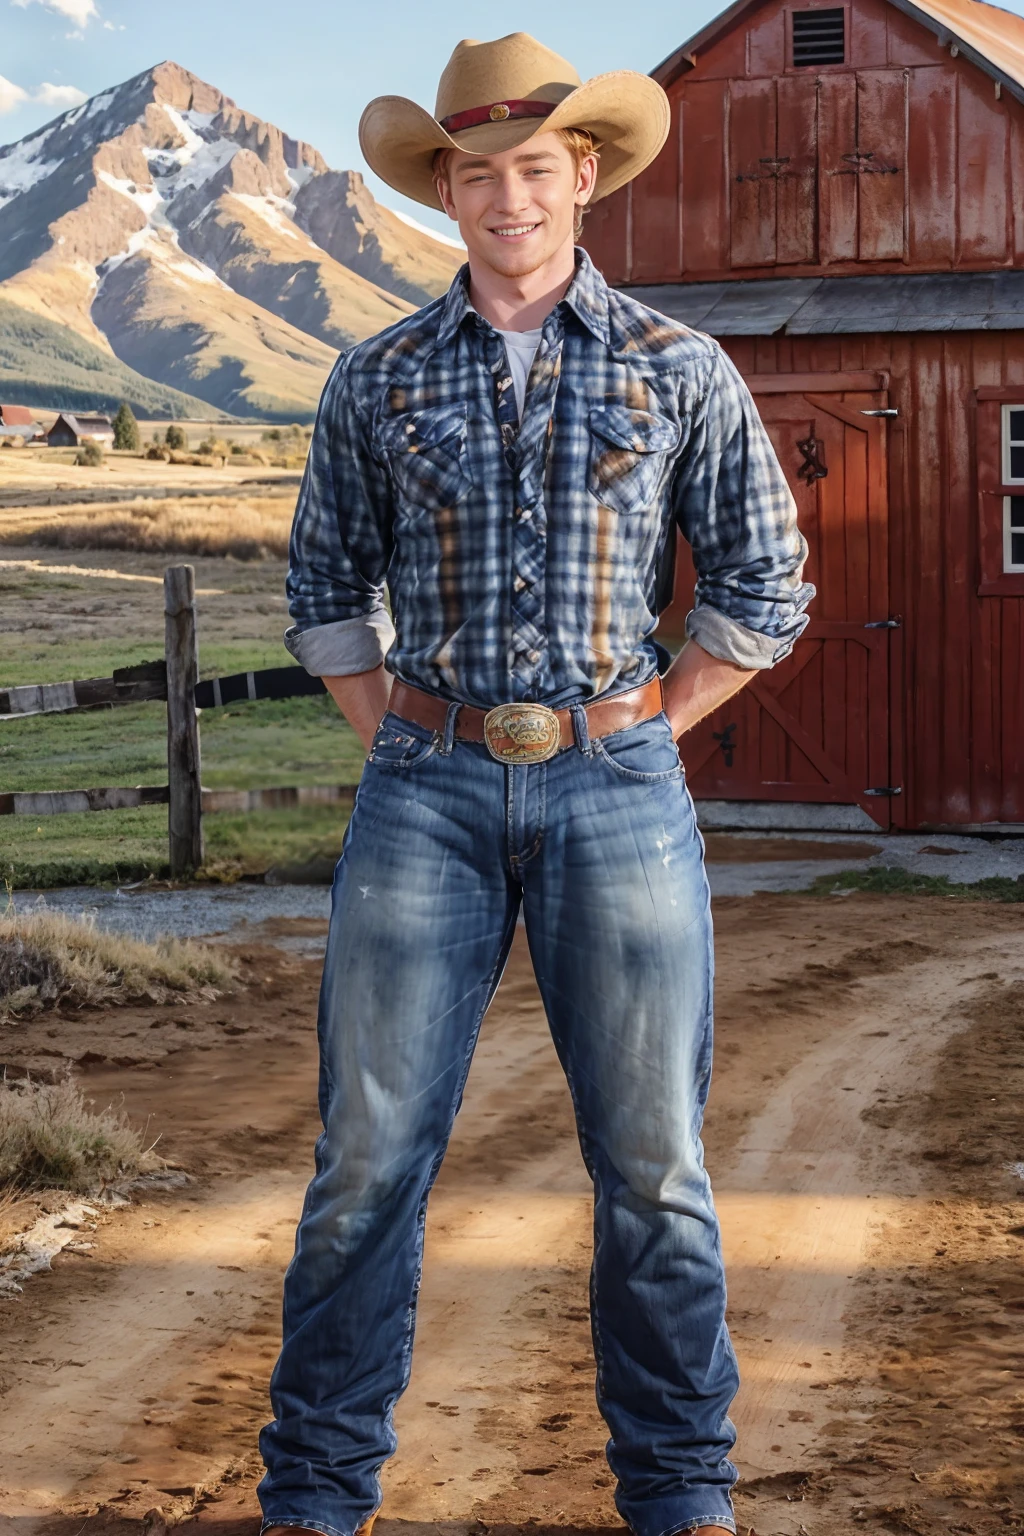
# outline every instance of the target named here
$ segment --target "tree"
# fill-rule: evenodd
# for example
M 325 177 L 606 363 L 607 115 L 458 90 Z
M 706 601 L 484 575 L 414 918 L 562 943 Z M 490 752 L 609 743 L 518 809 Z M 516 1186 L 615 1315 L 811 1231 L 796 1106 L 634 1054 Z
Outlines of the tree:
M 136 453 L 140 450 L 141 440 L 137 421 L 127 402 L 122 402 L 113 420 L 114 438 L 114 449 Z
M 166 429 L 165 440 L 167 447 L 174 451 L 187 451 L 188 443 L 185 431 L 175 423 L 171 423 Z

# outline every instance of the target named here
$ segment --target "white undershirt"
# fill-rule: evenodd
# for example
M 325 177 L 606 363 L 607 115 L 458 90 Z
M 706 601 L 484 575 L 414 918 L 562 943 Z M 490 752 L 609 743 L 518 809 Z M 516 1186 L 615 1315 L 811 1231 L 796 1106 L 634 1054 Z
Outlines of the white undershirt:
M 542 335 L 542 328 L 519 332 L 499 329 L 498 334 L 503 338 L 511 372 L 518 415 L 522 419 L 528 378 Z

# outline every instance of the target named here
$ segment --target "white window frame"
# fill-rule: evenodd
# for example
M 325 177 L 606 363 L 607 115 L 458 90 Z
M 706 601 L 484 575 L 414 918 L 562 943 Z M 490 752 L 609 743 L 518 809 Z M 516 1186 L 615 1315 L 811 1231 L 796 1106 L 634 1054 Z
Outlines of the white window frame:
M 1002 484 L 1007 485 L 1024 484 L 1024 475 L 1015 477 L 1010 474 L 1010 453 L 1011 447 L 1010 412 L 1024 412 L 1024 400 L 1006 403 L 1002 407 L 1001 432 L 1002 462 Z M 1012 446 L 1024 448 L 1024 436 L 1012 439 Z M 1005 511 L 1004 516 L 1007 528 L 1009 514 Z
M 1011 526 L 1011 510 L 1013 500 L 1024 501 L 1024 492 L 1020 497 L 1003 496 L 1003 574 L 1024 575 L 1024 560 L 1014 563 L 1012 559 L 1012 542 L 1014 534 L 1024 540 L 1024 522 L 1018 527 Z

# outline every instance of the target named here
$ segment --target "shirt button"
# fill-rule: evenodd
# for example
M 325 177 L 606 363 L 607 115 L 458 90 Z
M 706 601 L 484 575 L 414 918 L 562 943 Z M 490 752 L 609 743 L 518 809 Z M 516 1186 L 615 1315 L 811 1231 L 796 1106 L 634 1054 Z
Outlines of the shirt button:
M 525 579 L 518 575 L 513 582 L 514 589 L 517 593 L 522 592 L 529 584 Z
M 527 658 L 531 663 L 535 663 L 539 661 L 541 657 L 541 653 L 536 650 L 527 651 Z
M 532 516 L 531 510 L 521 507 L 517 507 L 514 514 L 516 519 L 521 522 L 529 521 Z

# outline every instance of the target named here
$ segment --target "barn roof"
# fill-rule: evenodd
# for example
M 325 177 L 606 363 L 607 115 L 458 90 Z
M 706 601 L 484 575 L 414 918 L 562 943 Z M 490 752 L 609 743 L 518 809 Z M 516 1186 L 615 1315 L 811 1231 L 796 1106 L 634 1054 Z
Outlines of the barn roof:
M 1020 100 L 1024 102 L 1024 18 L 984 0 L 888 0 L 897 8 L 936 35 L 942 43 L 955 45 L 960 53 L 1004 86 Z M 676 50 L 651 72 L 662 85 L 667 85 L 695 64 L 697 58 L 726 30 L 759 7 L 763 0 L 735 0 L 732 4 Z
M 822 278 L 775 278 L 626 287 L 624 291 L 660 312 L 713 336 L 827 334 L 1024 329 L 1024 270 L 1005 270 L 997 272 L 853 276 Z
M 62 422 L 75 432 L 89 432 L 113 430 L 111 419 L 107 415 L 79 413 L 61 412 L 53 423 L 52 430 Z
M 13 427 L 24 425 L 34 425 L 33 411 L 28 407 L 13 405 L 0 405 L 0 421 L 4 426 Z

